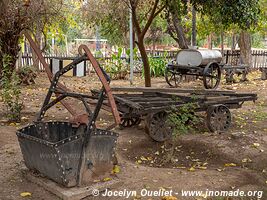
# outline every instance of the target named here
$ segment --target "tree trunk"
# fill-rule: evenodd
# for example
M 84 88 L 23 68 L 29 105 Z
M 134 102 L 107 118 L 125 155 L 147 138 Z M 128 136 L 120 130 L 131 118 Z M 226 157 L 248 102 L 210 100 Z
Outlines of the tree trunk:
M 145 83 L 145 87 L 151 87 L 151 81 L 150 72 L 150 68 L 147 54 L 146 53 L 146 52 L 143 39 L 142 38 L 138 38 L 138 46 L 141 56 L 142 61 L 144 66 L 144 71 Z
M 246 76 L 248 71 L 250 70 L 251 66 L 252 57 L 251 50 L 251 34 L 246 31 L 241 31 L 239 39 L 240 55 L 240 63 L 243 64 L 248 65 L 248 69 L 247 70 L 243 72 L 242 76 L 241 81 L 245 81 L 247 80 Z
M 177 41 L 180 48 L 183 49 L 188 49 L 188 46 L 185 34 L 184 33 L 183 27 L 181 26 L 181 22 L 178 17 L 177 14 L 178 13 L 172 13 L 172 17 L 173 23 L 176 33 L 177 37 Z
M 221 32 L 221 51 L 223 55 L 224 49 L 224 34 L 225 33 Z
M 209 34 L 207 38 L 208 44 L 208 49 L 212 49 L 212 34 L 211 34 L 210 35 Z
M 241 64 L 245 64 L 249 65 L 249 68 L 251 65 L 251 59 L 252 61 L 251 56 L 252 58 L 251 51 L 251 37 L 250 33 L 249 33 L 246 31 L 242 31 L 240 34 L 239 42 L 240 52 L 240 60 Z
M 196 46 L 197 45 L 196 36 L 196 11 L 194 7 L 192 7 L 192 35 L 191 44 L 192 46 Z
M 37 71 L 38 73 L 39 71 L 39 61 L 38 57 L 32 48 L 32 56 L 33 62 L 33 66 Z M 38 47 L 41 48 L 41 38 L 42 34 L 40 30 L 37 30 L 35 36 L 35 41 Z
M 20 48 L 18 44 L 19 43 L 20 33 L 19 31 L 13 32 L 8 32 L 8 30 L 5 34 L 1 35 L 0 36 L 0 42 L 1 46 L 0 51 L 0 80 L 2 76 L 3 64 L 3 59 L 4 55 L 8 56 L 10 57 L 9 64 L 9 68 L 11 71 L 11 73 L 7 73 L 11 76 L 13 71 L 14 71 L 16 66 L 16 62 Z M 10 77 L 9 77 L 7 78 L 12 78 Z

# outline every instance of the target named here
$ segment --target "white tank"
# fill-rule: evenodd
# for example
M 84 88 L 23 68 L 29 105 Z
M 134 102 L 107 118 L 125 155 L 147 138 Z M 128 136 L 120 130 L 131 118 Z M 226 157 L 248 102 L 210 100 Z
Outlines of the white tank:
M 216 50 L 209 50 L 203 49 L 205 50 L 193 49 L 186 49 L 184 50 L 180 50 L 177 55 L 177 60 L 176 58 L 177 65 L 184 66 L 191 66 L 195 67 L 203 65 L 206 65 L 211 62 L 215 62 L 217 63 L 221 62 L 222 58 L 222 55 L 220 51 Z

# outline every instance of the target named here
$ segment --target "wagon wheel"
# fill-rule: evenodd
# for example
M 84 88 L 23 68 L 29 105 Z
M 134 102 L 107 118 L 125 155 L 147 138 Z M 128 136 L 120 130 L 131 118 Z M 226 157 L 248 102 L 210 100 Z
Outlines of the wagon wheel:
M 203 75 L 203 79 L 204 87 L 207 89 L 216 89 L 219 85 L 221 78 L 221 71 L 220 66 L 216 63 L 210 63 L 204 68 Z
M 165 79 L 168 84 L 172 87 L 177 87 L 177 86 L 182 80 L 182 75 L 181 73 L 174 70 L 169 70 L 171 69 L 167 68 L 165 70 Z
M 141 121 L 140 117 L 134 117 L 130 118 L 122 118 L 121 120 L 120 127 L 124 128 L 129 127 L 131 127 L 135 125 L 139 125 L 141 122 Z
M 167 113 L 163 111 L 164 112 L 153 113 L 155 114 L 149 114 L 146 119 L 145 128 L 146 131 L 153 140 L 160 142 L 166 141 L 172 137 L 173 127 L 167 121 L 168 114 Z
M 223 105 L 218 105 L 216 106 L 212 106 L 208 108 L 207 113 L 207 123 L 208 129 L 212 132 L 222 132 L 227 131 L 231 124 L 231 114 L 230 109 Z

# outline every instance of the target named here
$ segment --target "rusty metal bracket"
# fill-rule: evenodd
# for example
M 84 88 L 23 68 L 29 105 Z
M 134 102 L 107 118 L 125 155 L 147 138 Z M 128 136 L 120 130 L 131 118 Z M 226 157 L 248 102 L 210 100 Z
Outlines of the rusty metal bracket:
M 86 121 L 88 122 L 88 113 L 77 114 L 76 110 L 63 98 L 65 98 L 64 94 L 69 94 L 66 96 L 69 96 L 71 92 L 66 86 L 58 82 L 59 76 L 63 74 L 73 68 L 73 63 L 64 68 L 54 76 L 53 75 L 48 64 L 46 63 L 45 59 L 37 45 L 34 41 L 31 36 L 27 31 L 23 31 L 24 36 L 26 37 L 29 42 L 31 47 L 36 54 L 39 60 L 43 66 L 48 77 L 51 83 L 51 88 L 53 84 L 55 91 L 50 91 L 50 93 L 45 101 L 45 105 L 39 114 L 38 119 L 42 118 L 43 114 L 45 110 L 52 106 L 55 102 L 48 104 L 52 94 L 54 92 L 57 98 L 56 101 L 60 102 L 71 114 L 73 117 L 72 121 L 78 123 L 82 123 L 87 124 Z M 78 50 L 80 55 L 82 56 L 82 60 L 88 58 L 96 72 L 102 84 L 109 101 L 109 102 L 115 122 L 116 123 L 107 128 L 110 129 L 114 127 L 120 123 L 120 118 L 115 101 L 110 88 L 107 78 L 108 77 L 103 69 L 99 65 L 97 61 L 92 54 L 86 45 L 81 45 Z M 88 109 L 87 102 L 83 101 L 83 103 L 85 106 Z M 84 56 L 83 50 L 86 54 Z
M 114 98 L 112 94 L 111 89 L 107 81 L 104 70 L 99 66 L 99 64 L 92 54 L 89 49 L 86 45 L 80 45 L 80 46 L 78 50 L 80 55 L 83 55 L 83 51 L 84 51 L 92 65 L 96 72 L 105 90 L 106 96 L 107 94 L 108 99 L 115 122 L 117 125 L 120 124 L 120 118 Z

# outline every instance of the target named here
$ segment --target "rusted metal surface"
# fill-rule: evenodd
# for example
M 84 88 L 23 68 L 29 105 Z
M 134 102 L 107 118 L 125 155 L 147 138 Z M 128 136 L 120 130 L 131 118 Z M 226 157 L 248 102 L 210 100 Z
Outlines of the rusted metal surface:
M 23 33 L 29 42 L 33 50 L 44 67 L 46 73 L 50 81 L 51 82 L 55 82 L 54 86 L 56 85 L 57 89 L 62 90 L 61 95 L 59 92 L 55 91 L 55 93 L 56 97 L 60 99 L 60 103 L 70 112 L 73 117 L 72 116 L 71 122 L 78 123 L 80 123 L 87 124 L 89 119 L 87 113 L 77 114 L 76 109 L 71 106 L 67 101 L 62 98 L 62 93 L 66 93 L 70 94 L 70 90 L 65 86 L 58 82 L 59 76 L 57 79 L 53 80 L 53 75 L 48 64 L 46 62 L 43 56 L 41 51 L 36 44 L 29 33 L 25 30 Z M 92 64 L 96 72 L 100 79 L 101 83 L 102 83 L 109 101 L 112 112 L 115 121 L 115 125 L 120 123 L 120 117 L 113 97 L 107 79 L 107 75 L 105 76 L 102 69 L 94 57 L 91 53 L 87 46 L 83 45 L 82 44 L 79 48 L 80 55 L 81 54 L 82 56 L 83 52 L 84 51 L 87 57 Z M 74 67 L 70 65 L 69 66 L 66 70 L 69 70 Z M 83 102 L 85 106 L 85 107 L 89 107 L 86 102 Z M 116 126 L 114 125 L 110 127 L 108 128 L 112 128 Z M 48 104 L 48 102 L 45 103 Z
M 115 123 L 118 124 L 120 123 L 120 118 L 115 101 L 111 91 L 111 89 L 107 81 L 106 77 L 103 72 L 104 71 L 100 68 L 99 64 L 92 54 L 89 49 L 86 45 L 82 45 L 79 47 L 79 51 L 80 55 L 83 55 L 83 51 L 84 51 L 90 61 L 98 76 L 105 89 L 106 94 L 108 98 L 109 103 L 112 111 L 113 116 L 115 120 Z
M 39 49 L 37 45 L 32 38 L 30 34 L 26 31 L 23 32 L 23 33 L 25 37 L 26 37 L 29 42 L 31 47 L 37 56 L 39 60 L 43 66 L 48 77 L 50 81 L 52 80 L 53 76 L 53 75 L 48 64 L 46 63 L 45 59 L 42 54 L 41 50 Z M 60 102 L 73 116 L 74 120 L 78 117 L 76 112 L 68 102 L 64 100 L 60 101 Z M 63 90 L 68 91 L 68 89 L 63 85 L 59 83 L 58 86 L 60 88 Z M 56 96 L 59 96 L 57 93 Z

